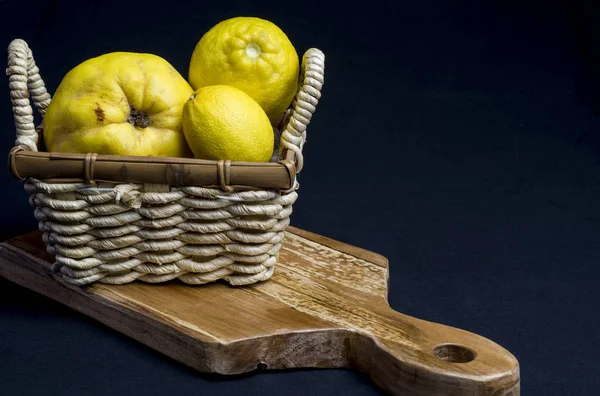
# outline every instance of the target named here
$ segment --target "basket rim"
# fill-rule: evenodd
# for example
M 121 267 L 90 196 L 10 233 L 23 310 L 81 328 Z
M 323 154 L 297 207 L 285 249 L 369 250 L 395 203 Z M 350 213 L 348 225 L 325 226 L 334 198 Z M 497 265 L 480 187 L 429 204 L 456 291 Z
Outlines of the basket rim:
M 145 183 L 166 184 L 172 186 L 218 186 L 239 189 L 290 189 L 294 187 L 296 174 L 295 153 L 291 150 L 284 150 L 282 157 L 278 162 L 257 162 L 221 161 L 187 158 L 139 156 L 124 156 L 88 153 L 82 154 L 55 152 L 35 152 L 22 144 L 13 148 L 9 154 L 8 168 L 13 177 L 20 180 L 30 178 L 51 182 L 78 182 Z

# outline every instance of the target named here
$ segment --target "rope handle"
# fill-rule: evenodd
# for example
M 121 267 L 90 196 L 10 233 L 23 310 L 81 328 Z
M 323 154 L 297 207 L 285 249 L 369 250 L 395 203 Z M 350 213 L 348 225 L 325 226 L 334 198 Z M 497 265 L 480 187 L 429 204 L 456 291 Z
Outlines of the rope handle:
M 302 61 L 302 69 L 299 84 L 299 90 L 294 98 L 290 111 L 287 112 L 282 124 L 285 125 L 285 129 L 282 133 L 280 147 L 280 156 L 286 148 L 287 149 L 294 151 L 296 159 L 296 172 L 299 173 L 303 167 L 303 157 L 302 150 L 306 140 L 306 130 L 321 96 L 321 90 L 324 83 L 324 79 L 325 55 L 319 49 L 311 48 L 304 55 Z
M 17 138 L 15 144 L 17 146 L 23 145 L 28 147 L 32 151 L 38 151 L 38 133 L 35 128 L 33 112 L 29 98 L 30 96 L 39 114 L 43 117 L 50 102 L 51 98 L 47 91 L 34 60 L 30 49 L 25 41 L 20 39 L 15 39 L 10 44 L 8 48 L 8 67 L 5 72 L 9 77 L 9 86 Z

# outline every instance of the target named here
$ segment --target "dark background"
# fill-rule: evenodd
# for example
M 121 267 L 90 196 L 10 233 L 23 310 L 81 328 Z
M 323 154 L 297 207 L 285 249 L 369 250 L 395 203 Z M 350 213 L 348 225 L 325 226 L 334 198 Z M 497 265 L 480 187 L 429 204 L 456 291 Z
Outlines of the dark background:
M 600 233 L 600 127 L 599 123 L 600 15 L 592 1 L 457 1 L 447 0 L 343 2 L 165 1 L 46 1 L 0 0 L 0 43 L 6 47 L 17 36 L 28 41 L 51 93 L 68 70 L 87 58 L 118 50 L 156 53 L 170 61 L 185 77 L 193 46 L 212 25 L 231 16 L 259 16 L 273 21 L 287 33 L 299 53 L 314 45 L 327 54 L 324 94 L 310 128 L 300 192 L 292 219 L 293 225 L 383 254 L 389 258 L 391 267 L 390 306 L 409 315 L 466 329 L 499 342 L 520 360 L 524 395 L 594 395 L 599 387 Z M 365 377 L 345 370 L 306 370 L 225 378 L 200 375 L 76 313 L 24 289 L 0 281 L 0 392 L 4 395 L 131 395 L 204 394 L 366 395 L 380 393 Z M 1 238 L 7 238 L 37 228 L 22 185 L 1 171 Z M 7 154 L 15 139 L 6 80 L 0 87 L 0 153 Z

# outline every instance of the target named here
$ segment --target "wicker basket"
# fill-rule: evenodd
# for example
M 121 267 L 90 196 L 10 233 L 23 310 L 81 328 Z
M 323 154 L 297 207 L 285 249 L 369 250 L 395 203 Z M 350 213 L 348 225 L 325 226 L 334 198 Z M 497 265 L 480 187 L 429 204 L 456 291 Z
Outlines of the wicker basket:
M 271 163 L 245 163 L 157 157 L 131 157 L 88 154 L 50 153 L 37 151 L 42 128 L 35 128 L 29 96 L 42 117 L 51 101 L 27 44 L 22 40 L 15 40 L 9 45 L 8 74 L 17 135 L 16 146 L 9 154 L 9 168 L 15 177 L 23 180 L 49 253 L 55 255 L 54 270 L 59 271 L 66 282 L 77 285 L 95 283 L 123 284 L 138 280 L 155 283 L 176 279 L 189 284 L 202 284 L 222 279 L 233 285 L 245 285 L 269 279 L 273 272 L 297 194 L 296 174 L 303 168 L 302 148 L 306 137 L 306 128 L 318 102 L 323 81 L 324 55 L 317 49 L 310 49 L 303 55 L 299 90 L 279 129 L 282 133 L 277 158 Z

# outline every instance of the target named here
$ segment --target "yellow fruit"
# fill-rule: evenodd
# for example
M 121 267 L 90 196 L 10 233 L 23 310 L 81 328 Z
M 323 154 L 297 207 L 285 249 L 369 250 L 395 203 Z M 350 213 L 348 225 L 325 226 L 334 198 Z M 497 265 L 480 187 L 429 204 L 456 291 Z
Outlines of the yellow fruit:
M 268 162 L 272 155 L 274 147 L 274 133 L 267 116 L 258 103 L 249 96 L 237 88 L 221 85 L 202 87 L 195 92 L 184 106 L 182 120 L 184 134 L 196 158 L 212 160 L 227 160 L 249 162 Z
M 44 120 L 44 138 L 48 151 L 143 156 L 157 156 L 190 157 L 191 155 L 181 128 L 181 115 L 184 104 L 193 91 L 183 77 L 164 59 L 155 55 L 120 52 L 115 52 L 87 60 L 74 68 L 64 77 L 47 110 Z
M 299 73 L 299 61 L 296 51 L 285 33 L 273 23 L 262 19 L 250 17 L 237 17 L 220 22 L 205 34 L 197 44 L 192 56 L 189 69 L 189 80 L 194 90 L 211 85 L 229 85 L 240 89 L 257 101 L 267 114 L 273 124 L 277 123 L 297 92 Z

